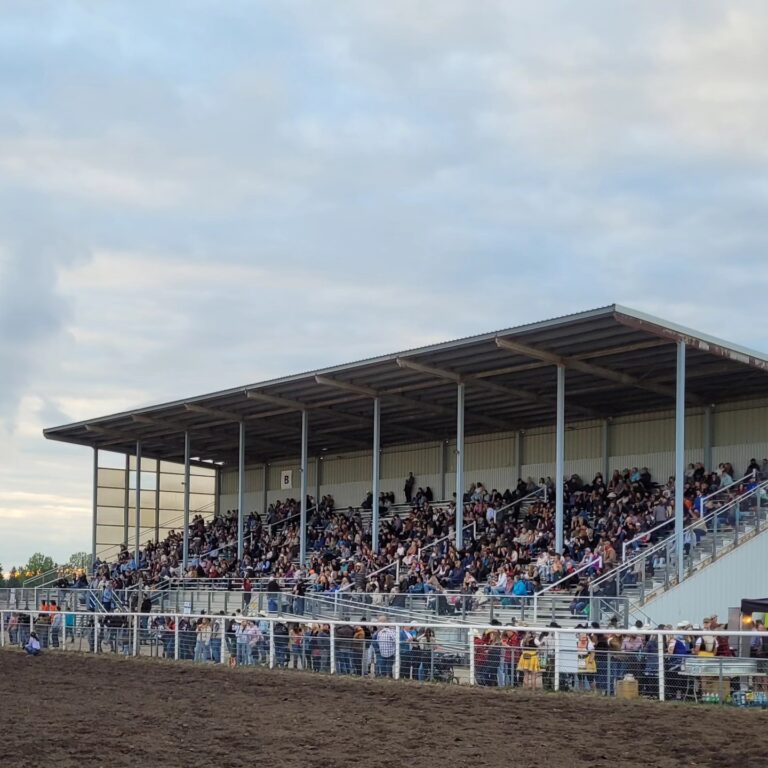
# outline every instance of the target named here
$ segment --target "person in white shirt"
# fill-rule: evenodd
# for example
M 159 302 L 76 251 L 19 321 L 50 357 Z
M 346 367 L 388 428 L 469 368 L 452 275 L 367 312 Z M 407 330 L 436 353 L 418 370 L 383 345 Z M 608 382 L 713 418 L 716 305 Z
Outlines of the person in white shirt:
M 27 655 L 32 656 L 37 656 L 41 654 L 41 646 L 37 634 L 34 632 L 32 632 L 27 643 L 24 647 Z
M 495 584 L 490 590 L 491 594 L 498 595 L 502 595 L 506 593 L 507 589 L 507 576 L 506 571 L 503 567 L 499 569 Z

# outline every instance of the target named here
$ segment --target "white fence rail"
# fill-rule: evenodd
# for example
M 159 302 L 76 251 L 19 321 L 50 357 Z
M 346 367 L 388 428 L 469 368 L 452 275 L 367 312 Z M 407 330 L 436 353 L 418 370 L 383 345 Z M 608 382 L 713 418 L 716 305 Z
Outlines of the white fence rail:
M 705 634 L 707 644 L 726 637 L 722 645 L 735 651 L 735 656 L 682 655 L 675 646 L 675 635 L 684 630 L 658 629 L 615 630 L 609 629 L 510 626 L 449 623 L 413 625 L 385 618 L 358 622 L 288 623 L 274 616 L 235 619 L 224 615 L 157 614 L 97 614 L 89 612 L 26 612 L 2 610 L 0 614 L 0 647 L 28 653 L 61 654 L 73 652 L 166 658 L 190 662 L 305 670 L 336 675 L 384 677 L 498 687 L 547 688 L 556 691 L 587 689 L 624 698 L 638 697 L 768 706 L 768 660 L 749 657 L 753 638 L 761 650 L 768 639 L 766 633 L 735 631 L 687 631 L 693 636 Z

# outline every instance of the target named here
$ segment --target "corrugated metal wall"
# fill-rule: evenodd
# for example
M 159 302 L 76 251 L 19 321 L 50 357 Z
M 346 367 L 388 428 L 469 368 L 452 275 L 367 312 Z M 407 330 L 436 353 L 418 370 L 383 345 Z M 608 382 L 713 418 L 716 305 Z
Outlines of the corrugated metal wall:
M 521 458 L 520 477 L 554 476 L 555 432 L 553 427 L 528 430 L 522 437 L 522 456 L 515 456 L 516 433 L 468 437 L 465 448 L 465 486 L 480 480 L 488 487 L 503 490 L 516 484 L 518 462 Z M 647 466 L 656 480 L 665 481 L 674 471 L 674 411 L 614 419 L 609 424 L 609 470 Z M 768 455 L 768 404 L 767 400 L 723 405 L 712 411 L 712 462 L 730 461 L 738 471 L 743 471 L 753 456 L 760 460 Z M 414 472 L 417 487 L 429 485 L 438 498 L 441 485 L 440 469 L 442 446 L 438 441 L 384 449 L 381 459 L 381 490 L 394 492 L 398 501 L 402 501 L 404 480 L 408 472 Z M 359 505 L 371 487 L 372 456 L 370 451 L 322 457 L 321 494 L 332 494 L 339 506 Z M 567 425 L 565 439 L 566 475 L 576 473 L 588 480 L 603 469 L 603 422 L 587 421 Z M 269 468 L 268 504 L 288 496 L 298 498 L 299 471 L 298 462 L 287 462 Z M 686 420 L 686 463 L 704 460 L 704 410 L 690 408 Z M 262 510 L 262 470 L 259 466 L 246 468 L 246 501 L 249 509 Z M 223 472 L 221 507 L 227 509 L 237 505 L 237 469 Z M 455 490 L 455 441 L 445 445 L 445 495 L 450 498 Z M 280 490 L 280 475 L 283 469 L 292 469 L 295 488 L 288 492 Z M 314 496 L 316 491 L 315 458 L 310 458 L 308 492 Z

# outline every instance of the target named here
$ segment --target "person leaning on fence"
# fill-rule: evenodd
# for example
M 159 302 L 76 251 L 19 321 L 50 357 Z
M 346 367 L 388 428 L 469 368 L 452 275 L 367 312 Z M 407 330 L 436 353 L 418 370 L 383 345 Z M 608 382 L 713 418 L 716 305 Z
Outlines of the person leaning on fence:
M 212 633 L 211 623 L 209 618 L 204 616 L 199 621 L 196 627 L 196 640 L 194 658 L 194 662 L 203 662 L 210 660 L 210 645 Z
M 388 677 L 392 676 L 393 667 L 396 650 L 397 636 L 393 627 L 387 625 L 380 627 L 374 636 L 373 644 L 376 654 L 376 660 L 378 664 L 376 676 Z
M 249 637 L 246 631 L 251 622 L 244 620 L 241 616 L 234 619 L 236 647 L 236 659 L 238 665 L 249 665 L 251 661 L 249 642 Z
M 523 676 L 523 687 L 531 689 L 542 687 L 542 676 L 538 650 L 534 633 L 528 632 L 523 636 L 521 643 L 521 652 L 520 659 L 518 663 L 518 671 L 522 672 Z
M 586 690 L 591 690 L 593 683 L 593 679 L 597 671 L 595 656 L 595 646 L 591 636 L 587 632 L 583 632 L 578 636 L 577 643 L 577 687 Z M 587 629 L 581 625 L 578 625 L 576 629 Z

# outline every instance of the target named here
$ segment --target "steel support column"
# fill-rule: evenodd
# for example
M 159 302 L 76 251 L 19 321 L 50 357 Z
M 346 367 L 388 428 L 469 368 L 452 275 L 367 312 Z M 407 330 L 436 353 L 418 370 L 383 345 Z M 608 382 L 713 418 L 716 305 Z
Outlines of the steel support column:
M 706 471 L 709 472 L 713 470 L 712 461 L 712 406 L 707 406 L 704 411 L 703 416 L 703 461 Z
M 522 472 L 523 450 L 523 445 L 524 433 L 519 429 L 515 434 L 515 484 L 521 479 Z
M 564 494 L 563 490 L 564 484 L 564 449 L 565 427 L 565 367 L 560 364 L 557 368 L 557 393 L 556 416 L 556 465 L 554 483 L 555 481 L 555 523 L 556 527 L 555 534 L 555 551 L 562 554 L 564 542 Z
M 447 445 L 447 441 L 441 439 L 439 447 L 438 464 L 439 479 L 438 496 L 439 500 L 444 501 L 446 498 L 446 484 L 445 479 L 446 473 Z
M 220 466 L 215 468 L 214 493 L 214 517 L 218 519 L 221 515 L 221 498 L 222 476 L 222 470 Z
M 129 525 L 130 491 L 130 455 L 126 454 L 125 458 L 124 481 L 124 526 L 123 541 L 126 551 L 128 550 L 130 540 Z
M 306 564 L 307 502 L 308 476 L 308 446 L 309 414 L 306 409 L 301 411 L 301 426 L 302 430 L 301 437 L 300 480 L 300 563 L 303 568 Z
M 607 487 L 609 481 L 610 463 L 610 419 L 604 419 L 602 425 L 602 454 L 603 464 L 602 469 L 604 485 Z
M 239 442 L 238 465 L 238 533 L 237 542 L 238 560 L 242 560 L 244 551 L 244 520 L 245 498 L 245 422 L 241 421 L 239 424 Z
M 265 463 L 263 466 L 262 485 L 262 514 L 266 517 L 268 506 L 268 485 L 269 469 L 269 465 Z
M 160 491 L 161 461 L 156 459 L 155 486 L 155 501 L 154 505 L 155 519 L 155 542 L 159 544 L 160 538 Z
M 185 431 L 184 436 L 184 476 L 183 507 L 183 574 L 185 577 L 188 568 L 189 552 L 189 535 L 190 513 L 190 438 L 189 431 Z
M 135 561 L 137 570 L 140 566 L 140 552 L 141 504 L 141 469 L 142 447 L 141 441 L 137 441 L 136 448 L 136 478 L 135 501 Z
M 457 385 L 457 422 L 456 445 L 456 523 L 455 537 L 457 550 L 463 549 L 463 523 L 464 469 L 464 427 L 465 405 L 465 384 L 462 382 Z
M 93 448 L 93 477 L 92 500 L 92 527 L 91 550 L 91 573 L 93 572 L 93 568 L 96 561 L 97 537 L 98 509 L 98 448 Z
M 372 474 L 372 519 L 371 523 L 372 543 L 372 548 L 374 553 L 378 553 L 379 547 L 379 503 L 380 481 L 380 398 L 374 398 L 373 419 Z
M 686 349 L 684 341 L 678 341 L 677 346 L 675 431 L 675 533 L 678 577 L 678 583 L 683 580 L 684 572 L 684 538 L 683 534 L 684 522 L 684 483 L 685 461 L 685 361 Z

